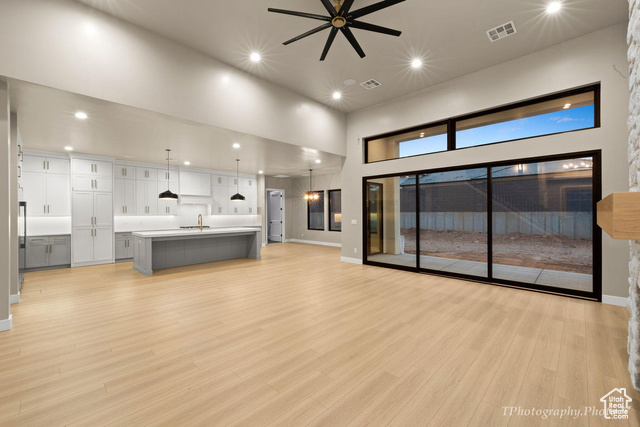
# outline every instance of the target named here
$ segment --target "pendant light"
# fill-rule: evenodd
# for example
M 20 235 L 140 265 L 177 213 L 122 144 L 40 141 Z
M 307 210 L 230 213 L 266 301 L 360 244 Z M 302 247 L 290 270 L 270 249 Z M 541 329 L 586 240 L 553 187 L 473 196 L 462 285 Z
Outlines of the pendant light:
M 313 191 L 312 188 L 312 169 L 309 169 L 309 183 L 310 181 L 309 187 L 309 191 L 304 193 L 304 199 L 308 201 L 314 201 L 319 200 L 320 196 L 318 193 Z
M 164 200 L 178 200 L 178 195 L 170 191 L 169 184 L 169 176 L 170 170 L 169 172 L 170 164 L 169 166 L 170 158 L 170 154 L 171 150 L 170 149 L 166 149 L 167 153 L 167 185 L 168 189 L 165 191 L 159 194 L 159 199 Z
M 238 175 L 239 159 L 236 159 L 236 175 L 237 193 L 232 196 L 231 196 L 230 200 L 233 201 L 244 201 L 245 197 L 239 193 L 239 179 Z

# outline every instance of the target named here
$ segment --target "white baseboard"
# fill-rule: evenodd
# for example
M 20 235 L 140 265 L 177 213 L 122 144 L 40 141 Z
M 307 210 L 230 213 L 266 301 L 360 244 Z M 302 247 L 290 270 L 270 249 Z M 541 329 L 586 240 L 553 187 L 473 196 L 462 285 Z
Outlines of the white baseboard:
M 627 307 L 629 298 L 606 295 L 602 295 L 602 303 L 612 305 L 618 306 Z
M 18 294 L 14 294 L 10 295 L 10 304 L 15 304 L 20 302 L 20 292 L 16 293 Z
M 4 320 L 0 320 L 0 332 L 10 330 L 12 327 L 12 315 L 10 315 L 9 318 Z
M 341 261 L 344 262 L 356 264 L 360 264 L 361 265 L 363 263 L 361 259 L 345 257 L 341 257 Z
M 310 244 L 326 246 L 337 247 L 341 247 L 340 243 L 323 242 L 317 241 L 312 241 L 296 239 L 292 239 L 288 241 L 290 242 L 299 243 Z
M 266 247 L 267 245 L 267 243 L 263 243 L 262 242 L 261 247 Z

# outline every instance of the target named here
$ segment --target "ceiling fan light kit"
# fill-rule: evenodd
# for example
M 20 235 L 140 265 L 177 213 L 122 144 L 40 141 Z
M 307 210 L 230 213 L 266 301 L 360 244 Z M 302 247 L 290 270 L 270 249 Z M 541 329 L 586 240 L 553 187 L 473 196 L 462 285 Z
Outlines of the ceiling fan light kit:
M 362 59 L 366 56 L 352 32 L 351 28 L 359 29 L 384 34 L 391 35 L 396 37 L 401 35 L 401 31 L 359 21 L 358 19 L 369 14 L 405 1 L 406 0 L 384 0 L 374 4 L 352 11 L 350 10 L 355 0 L 335 0 L 336 6 L 332 5 L 330 0 L 320 0 L 323 5 L 329 14 L 329 16 L 315 14 L 281 9 L 268 8 L 269 12 L 291 15 L 316 20 L 325 21 L 325 23 L 298 36 L 284 42 L 283 44 L 287 45 L 316 33 L 330 28 L 331 30 L 320 58 L 320 61 L 324 61 L 339 30 Z

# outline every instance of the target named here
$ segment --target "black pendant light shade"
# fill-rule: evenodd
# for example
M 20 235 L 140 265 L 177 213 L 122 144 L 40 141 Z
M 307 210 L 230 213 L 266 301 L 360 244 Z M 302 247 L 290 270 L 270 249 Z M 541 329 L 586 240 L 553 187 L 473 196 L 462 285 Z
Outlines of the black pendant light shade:
M 239 159 L 236 159 L 236 175 L 237 193 L 231 196 L 230 200 L 233 201 L 244 201 L 245 197 L 239 193 L 239 176 L 238 171 Z
M 170 149 L 166 149 L 167 153 L 167 185 L 168 189 L 165 191 L 159 194 L 159 199 L 164 200 L 178 200 L 178 195 L 170 191 L 169 186 L 169 170 L 170 154 L 171 150 Z

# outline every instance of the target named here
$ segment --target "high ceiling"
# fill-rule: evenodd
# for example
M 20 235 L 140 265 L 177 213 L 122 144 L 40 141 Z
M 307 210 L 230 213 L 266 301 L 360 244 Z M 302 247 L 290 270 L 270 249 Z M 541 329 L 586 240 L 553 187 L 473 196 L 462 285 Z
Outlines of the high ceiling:
M 320 0 L 232 0 L 77 0 L 209 55 L 222 61 L 343 111 L 348 112 L 376 104 L 458 77 L 627 20 L 628 16 L 628 0 L 564 0 L 562 10 L 552 15 L 544 12 L 550 0 L 409 0 L 362 18 L 363 21 L 404 31 L 400 38 L 354 29 L 354 33 L 367 56 L 361 60 L 342 35 L 338 35 L 325 62 L 318 62 L 328 34 L 326 30 L 286 46 L 281 43 L 318 26 L 319 21 L 266 12 L 268 7 L 326 14 Z M 514 21 L 518 33 L 493 43 L 488 40 L 486 30 Z M 383 85 L 367 91 L 358 84 L 373 78 Z M 425 62 L 420 70 L 411 69 L 410 62 L 416 56 Z M 372 4 L 379 0 L 356 0 L 352 10 Z M 248 59 L 251 52 L 259 52 L 264 60 L 254 64 Z M 333 91 L 343 91 L 343 98 L 338 101 L 332 99 Z M 356 85 L 344 85 L 347 79 L 355 79 Z
M 231 172 L 235 172 L 235 158 L 240 157 L 239 172 L 255 174 L 262 169 L 266 175 L 304 176 L 311 167 L 317 175 L 340 172 L 344 158 L 340 156 L 211 126 L 191 122 L 143 110 L 20 81 L 10 79 L 11 101 L 12 112 L 18 112 L 18 124 L 26 149 L 65 153 L 65 146 L 72 146 L 75 152 L 114 157 L 120 160 L 166 165 L 166 148 L 172 149 L 172 165 L 182 165 L 189 160 L 190 166 Z M 91 112 L 87 120 L 79 120 L 74 116 L 77 111 Z M 234 143 L 240 143 L 240 149 L 233 149 Z

